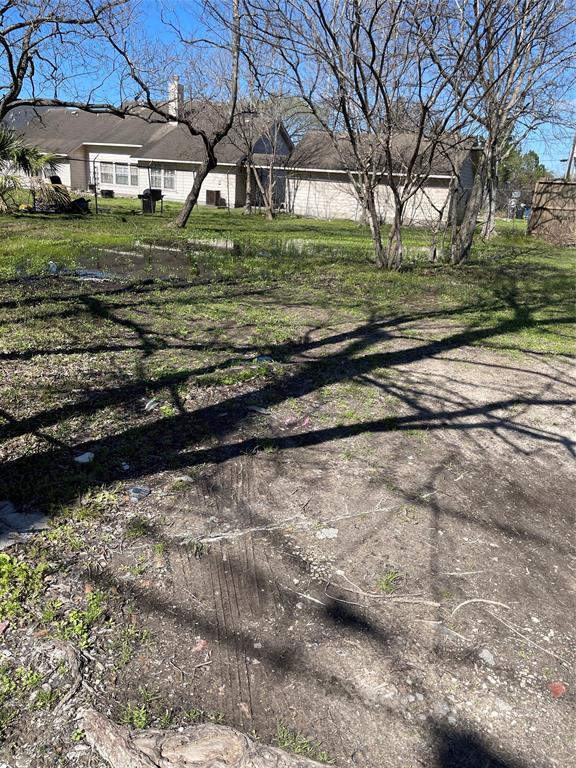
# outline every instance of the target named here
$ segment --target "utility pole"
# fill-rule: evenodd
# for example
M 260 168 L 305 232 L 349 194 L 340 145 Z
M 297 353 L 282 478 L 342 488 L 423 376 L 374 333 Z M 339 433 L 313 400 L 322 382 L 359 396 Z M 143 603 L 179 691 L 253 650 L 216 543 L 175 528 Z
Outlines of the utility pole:
M 576 134 L 575 134 L 570 155 L 568 159 L 565 176 L 565 181 L 571 181 L 572 168 L 575 164 L 576 160 L 575 158 L 576 154 Z

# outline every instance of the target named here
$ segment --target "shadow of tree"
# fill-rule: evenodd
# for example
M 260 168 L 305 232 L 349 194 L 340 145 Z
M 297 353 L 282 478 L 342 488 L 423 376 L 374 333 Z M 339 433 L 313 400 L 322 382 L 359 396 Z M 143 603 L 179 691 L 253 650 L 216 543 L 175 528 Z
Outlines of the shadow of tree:
M 364 382 L 397 399 L 408 413 L 361 419 L 356 416 L 353 423 L 305 429 L 299 426 L 285 434 L 267 423 L 266 448 L 281 451 L 322 446 L 359 435 L 391 435 L 411 432 L 458 433 L 473 443 L 481 433 L 489 433 L 515 455 L 524 453 L 523 441 L 555 448 L 573 456 L 575 443 L 559 429 L 524 423 L 517 418 L 518 409 L 571 405 L 572 399 L 549 393 L 549 386 L 559 380 L 555 374 L 537 373 L 543 378 L 541 391 L 521 396 L 495 393 L 481 403 L 461 390 L 456 372 L 434 380 L 434 391 L 402 373 L 417 363 L 427 363 L 439 356 L 449 361 L 467 345 L 484 343 L 497 336 L 537 326 L 533 310 L 520 303 L 513 287 L 499 296 L 513 315 L 490 326 L 450 329 L 440 341 L 405 334 L 407 325 L 439 317 L 463 321 L 474 307 L 463 306 L 448 312 L 407 312 L 390 320 L 373 317 L 351 329 L 318 335 L 309 333 L 301 342 L 273 344 L 271 352 L 278 361 L 298 357 L 297 364 L 277 377 L 247 391 L 236 392 L 189 412 L 180 398 L 178 386 L 219 366 L 204 366 L 172 374 L 96 389 L 73 402 L 20 418 L 4 410 L 1 414 L 7 423 L 0 427 L 0 439 L 10 440 L 29 433 L 50 444 L 47 449 L 7 459 L 0 470 L 3 493 L 16 502 L 41 507 L 66 506 L 91 489 L 117 482 L 133 482 L 150 473 L 189 469 L 202 464 L 215 467 L 261 450 L 264 438 L 254 433 L 258 424 L 249 406 L 281 407 L 289 399 L 313 394 L 322 387 L 347 381 Z M 235 626 L 220 629 L 202 612 L 172 603 L 154 584 L 146 588 L 127 586 L 105 571 L 90 573 L 95 583 L 107 588 L 114 587 L 144 610 L 175 618 L 188 629 L 199 628 L 209 637 L 265 661 L 267 668 L 312 680 L 317 687 L 331 689 L 342 700 L 352 696 L 345 683 L 325 667 L 310 663 L 302 646 L 287 637 L 283 642 L 264 642 L 255 654 L 253 632 Z M 68 419 L 97 419 L 105 407 L 142 397 L 167 388 L 177 413 L 134 425 L 118 422 L 99 429 L 99 434 L 72 445 L 42 432 Z M 303 610 L 312 625 L 321 623 L 348 637 L 364 636 L 383 650 L 394 644 L 395 632 L 385 621 L 377 621 L 363 609 L 323 597 L 319 604 L 307 604 Z M 433 723 L 437 768 L 522 768 L 517 762 L 499 758 L 473 734 Z M 144 359 L 167 343 L 161 333 L 153 333 L 134 319 L 119 317 L 102 296 L 75 296 L 78 311 L 137 337 L 136 347 Z M 505 520 L 500 529 L 508 535 L 551 545 L 544 532 L 519 530 Z M 433 499 L 432 503 L 431 552 L 437 541 L 441 518 L 453 514 Z M 279 585 L 278 594 L 288 613 L 296 612 L 297 595 Z M 96 452 L 94 463 L 81 467 L 73 464 L 73 455 L 88 450 Z M 115 351 L 112 345 L 63 348 L 62 355 L 83 351 Z M 295 579 L 302 576 L 310 565 L 304 557 L 290 560 Z M 279 549 L 286 547 L 287 535 L 279 530 L 268 532 L 271 545 Z M 251 511 L 244 523 L 268 527 L 271 517 Z M 241 572 L 245 564 L 227 552 L 227 567 Z M 434 473 L 423 480 L 422 488 L 433 494 L 437 483 Z M 253 592 L 266 580 L 266 573 L 255 567 Z M 174 547 L 156 528 L 149 531 L 150 539 Z M 430 568 L 431 584 L 436 584 L 439 576 L 433 553 Z M 21 358 L 28 360 L 45 352 L 28 349 Z M 548 322 L 556 328 L 569 322 L 563 317 Z M 231 350 L 244 352 L 252 348 L 247 345 Z M 519 374 L 526 370 L 518 364 L 512 368 Z M 391 376 L 376 377 L 383 370 Z

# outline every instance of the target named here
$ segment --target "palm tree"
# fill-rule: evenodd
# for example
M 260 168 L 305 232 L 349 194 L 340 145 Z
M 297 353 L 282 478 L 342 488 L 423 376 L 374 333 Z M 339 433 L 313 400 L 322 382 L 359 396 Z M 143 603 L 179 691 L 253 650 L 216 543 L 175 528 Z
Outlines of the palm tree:
M 40 176 L 45 169 L 54 170 L 54 155 L 44 154 L 36 147 L 30 147 L 25 144 L 23 139 L 11 130 L 0 126 L 0 211 L 6 211 L 12 209 L 15 204 L 14 193 L 23 186 L 22 175 L 30 177 Z

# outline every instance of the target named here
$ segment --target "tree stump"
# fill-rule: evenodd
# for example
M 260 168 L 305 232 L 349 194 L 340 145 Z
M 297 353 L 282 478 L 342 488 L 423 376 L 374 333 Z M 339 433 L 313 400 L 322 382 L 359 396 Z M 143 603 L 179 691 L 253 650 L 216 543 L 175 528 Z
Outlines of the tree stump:
M 322 764 L 304 757 L 287 753 L 280 749 L 260 744 L 233 728 L 211 724 L 191 726 L 178 731 L 147 730 L 143 731 L 132 730 L 118 725 L 92 708 L 83 708 L 79 712 L 82 727 L 86 735 L 86 740 L 112 768 L 323 768 Z

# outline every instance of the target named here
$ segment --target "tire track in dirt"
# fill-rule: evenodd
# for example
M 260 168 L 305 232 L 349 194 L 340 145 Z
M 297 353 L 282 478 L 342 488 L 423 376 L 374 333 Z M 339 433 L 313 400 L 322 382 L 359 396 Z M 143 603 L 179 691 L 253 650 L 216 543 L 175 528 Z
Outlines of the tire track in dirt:
M 210 665 L 202 676 L 197 676 L 193 691 L 204 709 L 223 712 L 226 721 L 250 731 L 255 728 L 269 726 L 271 713 L 274 721 L 288 707 L 269 654 L 275 657 L 277 642 L 283 642 L 276 623 L 282 619 L 282 599 L 266 550 L 269 544 L 264 538 L 247 535 L 213 543 L 209 552 L 196 556 L 184 546 L 170 546 L 168 561 L 172 579 L 173 601 L 197 614 L 214 627 L 213 638 L 209 639 Z M 249 527 L 259 522 L 253 511 L 254 493 L 252 456 L 223 464 L 210 478 L 198 483 L 177 515 L 193 514 L 185 529 L 194 530 L 197 522 L 203 526 L 207 517 L 214 515 L 232 527 Z M 193 667 L 203 659 L 181 649 L 181 662 L 188 676 L 193 674 Z M 268 633 L 268 638 L 260 638 L 260 633 Z

